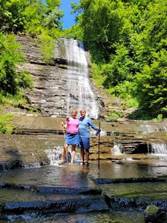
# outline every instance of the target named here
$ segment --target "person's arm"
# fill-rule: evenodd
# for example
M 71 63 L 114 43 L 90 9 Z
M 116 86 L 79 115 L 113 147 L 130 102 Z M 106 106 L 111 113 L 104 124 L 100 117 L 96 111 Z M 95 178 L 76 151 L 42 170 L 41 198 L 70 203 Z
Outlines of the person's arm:
M 97 131 L 96 133 L 96 135 L 98 131 L 98 135 L 101 130 L 98 128 L 96 126 L 90 118 L 88 120 L 88 125 L 93 129 Z

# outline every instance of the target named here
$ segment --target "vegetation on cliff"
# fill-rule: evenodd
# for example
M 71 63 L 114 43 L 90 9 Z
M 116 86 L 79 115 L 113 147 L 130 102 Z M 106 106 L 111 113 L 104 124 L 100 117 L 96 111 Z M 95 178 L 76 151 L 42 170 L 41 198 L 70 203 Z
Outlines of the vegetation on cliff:
M 167 45 L 167 2 L 163 0 L 130 0 L 126 1 L 122 0 L 80 0 L 80 4 L 72 6 L 77 14 L 77 25 L 71 29 L 75 37 L 77 36 L 85 42 L 87 47 L 91 52 L 93 63 L 92 69 L 93 75 L 98 84 L 102 85 L 113 95 L 120 96 L 132 106 L 138 106 L 139 112 L 134 115 L 134 117 L 140 116 L 144 118 L 162 116 L 167 118 L 167 53 L 166 49 Z
M 24 62 L 24 56 L 20 44 L 16 40 L 15 35 L 21 34 L 30 35 L 33 37 L 37 38 L 40 46 L 42 55 L 45 61 L 48 62 L 52 56 L 54 40 L 60 35 L 60 27 L 61 29 L 60 19 L 63 13 L 59 10 L 60 0 L 48 0 L 44 1 L 40 0 L 0 0 L 0 66 L 0 104 L 3 105 L 9 104 L 13 106 L 23 106 L 26 102 L 25 96 L 25 89 L 32 87 L 32 80 L 30 75 L 25 71 L 19 72 L 18 68 L 19 64 Z M 6 125 L 8 118 L 4 117 L 0 119 L 6 121 L 0 122 L 0 128 L 2 132 L 5 132 L 5 125 L 8 132 L 8 126 Z
M 14 126 L 12 122 L 13 122 L 13 116 L 10 114 L 0 114 L 0 133 L 7 133 L 9 134 L 13 132 L 14 128 Z

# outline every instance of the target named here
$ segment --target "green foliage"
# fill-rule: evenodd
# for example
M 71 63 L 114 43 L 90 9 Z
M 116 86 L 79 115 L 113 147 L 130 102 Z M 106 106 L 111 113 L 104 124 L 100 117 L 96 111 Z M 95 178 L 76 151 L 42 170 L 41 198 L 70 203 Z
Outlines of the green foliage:
M 123 117 L 123 113 L 119 111 L 112 111 L 111 113 L 107 115 L 106 120 L 107 121 L 117 121 L 118 119 Z
M 98 87 L 102 86 L 105 79 L 106 78 L 102 75 L 102 71 L 101 66 L 95 63 L 92 63 L 91 66 L 91 74 L 93 78 L 94 79 L 96 84 Z
M 73 8 L 78 12 L 78 29 L 82 34 L 83 39 L 91 53 L 93 61 L 97 66 L 93 65 L 92 74 L 93 78 L 98 79 L 94 81 L 101 83 L 113 95 L 120 96 L 126 100 L 133 99 L 130 104 L 139 105 L 139 110 L 142 111 L 149 116 L 156 117 L 160 114 L 167 118 L 167 101 L 166 97 L 167 93 L 167 76 L 166 72 L 167 66 L 167 55 L 166 51 L 167 43 L 167 2 L 163 0 L 143 0 L 139 1 L 133 0 L 128 1 L 120 0 L 80 0 L 80 3 Z
M 167 96 L 166 98 L 167 92 L 167 52 L 163 51 L 165 52 L 161 52 L 161 55 L 154 61 L 149 65 L 145 65 L 143 68 L 142 73 L 137 74 L 137 94 L 140 103 L 143 108 L 147 108 L 151 114 L 156 115 L 160 114 L 158 113 L 164 114 L 165 117 L 167 114 Z
M 75 25 L 68 29 L 64 30 L 64 31 L 63 35 L 67 38 L 73 38 L 79 40 L 83 40 L 83 35 L 82 31 L 77 23 L 76 25 Z
M 0 104 L 4 106 L 8 106 L 21 107 L 26 106 L 27 102 L 27 101 L 24 95 L 24 91 L 20 91 L 19 93 L 15 95 L 7 94 L 3 95 L 5 94 L 0 93 Z
M 53 59 L 54 55 L 55 46 L 58 38 L 61 37 L 62 37 L 63 32 L 61 30 L 55 29 L 54 28 L 49 30 L 47 29 L 42 29 L 40 34 L 37 37 L 37 44 L 39 45 L 43 60 L 47 63 L 48 63 Z
M 158 121 L 162 121 L 163 117 L 163 115 L 161 114 L 159 114 L 156 119 Z
M 20 33 L 25 33 L 38 38 L 42 55 L 45 62 L 49 62 L 53 55 L 54 39 L 57 39 L 61 34 L 60 28 L 61 28 L 60 18 L 62 17 L 63 13 L 59 10 L 60 0 L 48 0 L 44 1 L 40 0 L 21 0 L 23 1 L 17 0 L 0 0 L 1 7 L 0 10 L 0 30 L 3 32 L 13 32 L 17 34 Z
M 19 34 L 21 33 L 30 35 L 37 38 L 39 42 L 40 47 L 41 51 L 44 61 L 49 62 L 53 56 L 53 52 L 54 46 L 56 40 L 61 34 L 61 26 L 60 19 L 63 15 L 59 8 L 60 0 L 45 0 L 47 1 L 39 0 L 0 0 L 0 65 L 0 103 L 3 104 L 18 106 L 22 106 L 26 104 L 25 94 L 25 90 L 32 87 L 32 80 L 30 75 L 25 71 L 18 72 L 18 65 L 24 62 L 24 57 L 21 51 L 21 47 L 20 46 L 15 39 L 15 37 L 10 33 Z
M 7 133 L 9 134 L 13 132 L 14 128 L 14 126 L 12 122 L 13 120 L 13 116 L 10 114 L 0 114 L 0 133 Z
M 63 13 L 59 10 L 60 0 L 46 0 L 45 2 L 41 0 L 21 0 L 23 1 L 17 0 L 0 0 L 0 6 L 1 4 L 0 13 L 0 27 L 1 31 L 19 33 L 17 32 L 22 32 L 29 33 L 36 36 L 37 35 L 41 33 L 43 29 L 46 29 L 51 30 L 51 29 L 60 27 L 60 19 Z
M 23 62 L 24 58 L 21 52 L 21 50 L 20 46 L 16 41 L 14 35 L 4 35 L 0 32 L 0 48 L 1 52 L 0 57 L 0 93 L 5 95 L 9 94 L 14 95 L 18 94 L 20 90 L 31 86 L 32 82 L 30 77 L 28 73 L 24 72 L 17 72 L 17 64 Z
M 40 49 L 41 50 L 42 56 L 45 62 L 49 62 L 53 57 L 55 45 L 55 40 L 53 40 L 53 38 L 49 35 L 47 31 L 44 32 L 44 30 L 38 37 Z
M 156 215 L 158 213 L 159 209 L 160 208 L 154 205 L 148 205 L 145 210 L 145 213 L 150 216 L 151 215 Z

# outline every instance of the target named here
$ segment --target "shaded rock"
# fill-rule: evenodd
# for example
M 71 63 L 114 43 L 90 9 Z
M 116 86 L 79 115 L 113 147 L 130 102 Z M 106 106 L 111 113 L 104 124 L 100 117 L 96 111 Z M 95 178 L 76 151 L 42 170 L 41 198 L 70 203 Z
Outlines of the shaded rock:
M 160 223 L 164 222 L 163 223 L 167 222 L 167 214 L 162 210 L 158 207 L 154 205 L 149 205 L 144 211 L 144 217 L 145 223 Z
M 58 193 L 63 194 L 74 194 L 91 195 L 97 195 L 101 194 L 102 191 L 100 189 L 88 188 L 75 188 L 59 187 L 55 187 L 47 186 L 49 187 L 43 186 L 38 186 L 37 188 L 36 186 L 36 191 L 42 193 L 50 193 L 55 194 L 53 193 L 60 194 Z
M 97 188 L 85 187 L 75 188 L 59 186 L 46 186 L 40 185 L 40 186 L 25 184 L 20 184 L 4 183 L 0 183 L 0 188 L 2 189 L 7 188 L 5 189 L 10 189 L 25 190 L 37 192 L 44 194 L 71 194 L 75 195 L 79 194 L 84 195 L 100 195 L 102 192 L 102 190 Z
M 121 183 L 130 183 L 145 182 L 166 182 L 167 180 L 162 178 L 154 177 L 141 177 L 137 178 L 112 178 L 114 179 L 106 178 L 96 178 L 92 180 L 97 184 L 106 184 Z
M 104 195 L 106 202 L 111 209 L 117 211 L 130 209 L 131 210 L 145 210 L 148 205 L 152 204 L 158 207 L 163 212 L 167 212 L 167 201 L 165 200 L 154 200 L 150 198 L 144 197 L 139 197 L 141 198 L 135 197 L 125 197 L 113 196 L 111 197 L 105 194 Z
M 42 212 L 43 214 L 48 213 L 67 213 L 71 212 L 76 213 L 84 213 L 96 211 L 108 211 L 109 209 L 103 197 L 97 197 L 95 198 L 82 198 L 65 200 L 51 201 L 35 201 L 27 202 L 29 201 L 17 202 L 8 202 L 3 205 L 1 209 L 1 215 L 10 214 L 14 213 L 17 214 L 21 214 L 27 212 L 25 211 L 31 212 L 29 211 Z

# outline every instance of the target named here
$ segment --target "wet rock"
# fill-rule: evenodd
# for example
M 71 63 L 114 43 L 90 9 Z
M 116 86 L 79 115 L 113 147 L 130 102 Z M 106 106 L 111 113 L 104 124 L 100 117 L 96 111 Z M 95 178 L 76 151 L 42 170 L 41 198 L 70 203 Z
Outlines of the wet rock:
M 167 222 L 167 213 L 166 215 L 165 211 L 162 210 L 158 207 L 154 205 L 149 205 L 144 211 L 144 217 L 145 223 L 160 223 L 164 222 L 163 223 Z
M 28 135 L 34 135 L 41 134 L 39 135 L 44 134 L 50 134 L 63 135 L 64 133 L 64 131 L 63 130 L 49 129 L 31 129 L 21 128 L 17 128 L 17 130 L 16 128 L 14 132 L 15 134 Z
M 111 197 L 106 194 L 104 194 L 105 200 L 107 204 L 110 208 L 111 210 L 118 211 L 122 210 L 123 211 L 128 209 L 129 210 L 137 210 L 142 211 L 140 210 L 145 210 L 147 206 L 151 204 L 158 207 L 158 209 L 160 209 L 162 213 L 167 213 L 167 200 L 154 200 L 150 198 L 146 197 L 127 197 L 113 196 Z
M 4 183 L 0 183 L 0 188 L 3 189 L 8 189 L 25 190 L 37 192 L 43 194 L 60 194 L 85 195 L 101 195 L 102 191 L 101 189 L 87 187 L 73 188 L 60 186 L 44 186 L 40 185 L 40 186 L 24 184 L 20 184 Z
M 27 36 L 18 36 L 17 39 L 21 43 L 26 59 L 26 63 L 25 63 L 18 67 L 18 70 L 26 70 L 31 73 L 33 78 L 34 86 L 32 90 L 27 92 L 26 96 L 32 107 L 39 111 L 45 116 L 53 116 L 55 117 L 66 116 L 67 112 L 67 108 L 69 92 L 69 85 L 68 80 L 69 72 L 66 71 L 72 69 L 73 71 L 72 73 L 77 73 L 74 75 L 73 87 L 79 83 L 80 77 L 78 80 L 79 71 L 77 74 L 78 65 L 81 65 L 80 62 L 75 61 L 74 58 L 69 59 L 67 55 L 68 50 L 66 49 L 66 45 L 63 39 L 59 39 L 58 41 L 55 41 L 55 49 L 51 59 L 48 63 L 43 60 L 39 45 L 37 40 Z M 74 107 L 79 106 L 79 97 L 71 100 L 71 106 Z M 96 97 L 98 102 L 100 103 L 99 97 Z M 95 87 L 93 89 L 95 92 Z M 90 94 L 88 100 L 89 100 Z
M 17 39 L 21 44 L 26 57 L 26 62 L 18 67 L 18 70 L 25 70 L 29 72 L 32 76 L 33 82 L 34 82 L 34 86 L 32 90 L 26 92 L 26 96 L 31 106 L 32 107 L 37 110 L 45 116 L 62 116 L 66 114 L 66 101 L 67 93 L 66 91 L 67 87 L 67 83 L 66 76 L 64 72 L 65 68 L 63 67 L 68 63 L 62 58 L 52 58 L 48 64 L 43 60 L 37 40 L 27 36 L 18 36 Z M 60 67 L 62 62 L 63 68 Z
M 75 188 L 59 187 L 55 187 L 47 186 L 49 187 L 43 186 L 38 186 L 37 188 L 36 186 L 36 191 L 41 193 L 52 194 L 50 193 L 55 194 L 74 194 L 91 195 L 98 195 L 102 193 L 103 192 L 99 189 L 87 188 Z
M 70 199 L 66 200 L 50 201 L 35 201 L 27 202 L 29 201 L 17 202 L 8 202 L 3 205 L 1 211 L 1 215 L 10 214 L 14 213 L 17 214 L 21 214 L 27 212 L 33 211 L 38 212 L 42 212 L 42 214 L 51 213 L 70 213 L 68 212 L 75 213 L 84 213 L 98 211 L 108 211 L 109 209 L 103 197 L 97 197 L 95 198 L 86 198 Z
M 7 166 L 7 162 L 3 161 L 1 161 L 0 164 L 0 171 L 5 171 L 7 168 L 8 170 Z
M 106 184 L 121 183 L 130 183 L 145 182 L 165 182 L 167 181 L 164 177 L 164 180 L 163 178 L 153 177 L 140 177 L 138 178 L 112 178 L 114 179 L 108 178 L 92 178 L 95 183 L 98 184 Z
M 11 160 L 6 161 L 8 162 L 3 161 L 5 162 L 0 162 L 0 171 L 3 171 L 11 169 L 20 168 L 24 167 L 22 160 L 17 159 L 13 159 Z

